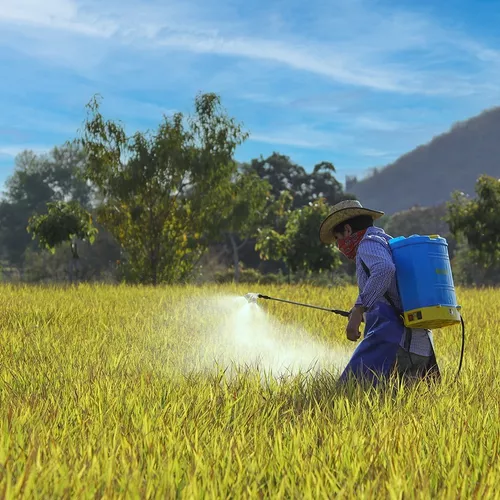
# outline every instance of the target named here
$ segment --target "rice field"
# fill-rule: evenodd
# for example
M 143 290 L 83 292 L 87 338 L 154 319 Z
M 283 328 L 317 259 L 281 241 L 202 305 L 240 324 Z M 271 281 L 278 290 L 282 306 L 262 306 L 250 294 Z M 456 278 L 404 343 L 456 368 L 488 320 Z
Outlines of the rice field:
M 460 378 L 455 382 L 461 344 L 459 326 L 435 331 L 434 338 L 443 380 L 436 388 L 425 385 L 387 390 L 337 389 L 334 381 L 356 345 L 345 338 L 346 319 L 329 313 L 270 301 L 260 301 L 258 311 L 237 298 L 255 291 L 282 298 L 348 310 L 357 294 L 355 288 L 324 288 L 284 286 L 254 290 L 244 286 L 164 287 L 155 288 L 124 286 L 22 287 L 3 285 L 1 289 L 0 324 L 0 497 L 5 498 L 271 498 L 275 499 L 334 498 L 499 498 L 500 386 L 497 356 L 500 352 L 498 331 L 500 291 L 457 289 L 467 330 L 465 357 Z M 296 362 L 295 368 L 281 369 L 282 362 Z M 308 369 L 311 359 L 321 361 Z

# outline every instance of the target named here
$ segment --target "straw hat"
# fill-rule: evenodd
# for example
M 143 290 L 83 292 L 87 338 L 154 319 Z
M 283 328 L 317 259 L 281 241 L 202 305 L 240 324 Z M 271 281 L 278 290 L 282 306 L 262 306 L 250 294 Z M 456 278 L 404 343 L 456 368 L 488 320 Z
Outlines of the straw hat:
M 334 243 L 334 238 L 332 233 L 332 229 L 341 223 L 351 218 L 362 215 L 370 215 L 374 220 L 383 216 L 384 212 L 364 208 L 358 200 L 346 200 L 334 205 L 331 213 L 322 223 L 320 227 L 320 240 L 324 243 Z

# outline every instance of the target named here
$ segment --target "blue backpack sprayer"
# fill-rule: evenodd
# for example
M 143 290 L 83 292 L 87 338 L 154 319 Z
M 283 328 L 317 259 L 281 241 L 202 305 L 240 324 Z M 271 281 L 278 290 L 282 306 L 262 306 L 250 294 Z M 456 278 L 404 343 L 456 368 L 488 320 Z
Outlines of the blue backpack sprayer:
M 422 236 L 417 234 L 409 237 L 399 237 L 388 240 L 396 270 L 396 279 L 403 308 L 402 317 L 405 326 L 409 328 L 420 328 L 432 330 L 461 324 L 462 332 L 462 344 L 457 378 L 462 366 L 465 342 L 465 327 L 463 319 L 460 313 L 461 307 L 457 302 L 447 243 L 446 239 L 437 235 Z M 254 293 L 249 293 L 244 297 L 250 302 L 255 302 L 258 298 L 283 302 L 328 311 L 349 318 L 349 312 L 301 303 Z

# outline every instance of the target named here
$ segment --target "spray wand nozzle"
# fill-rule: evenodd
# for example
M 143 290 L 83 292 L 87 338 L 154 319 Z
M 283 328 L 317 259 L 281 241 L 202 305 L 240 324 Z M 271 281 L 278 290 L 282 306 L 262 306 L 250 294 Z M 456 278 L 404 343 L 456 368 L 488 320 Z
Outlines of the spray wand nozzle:
M 246 300 L 250 303 L 257 303 L 258 299 L 272 300 L 306 307 L 323 310 L 329 312 L 345 317 L 350 317 L 350 312 L 346 311 L 328 308 L 296 302 L 288 300 L 276 298 L 265 295 L 258 293 L 249 293 L 244 296 Z

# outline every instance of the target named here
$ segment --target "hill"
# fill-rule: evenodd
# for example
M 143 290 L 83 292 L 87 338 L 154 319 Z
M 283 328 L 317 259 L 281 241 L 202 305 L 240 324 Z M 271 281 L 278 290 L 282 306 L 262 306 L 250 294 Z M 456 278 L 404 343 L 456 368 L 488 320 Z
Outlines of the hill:
M 358 181 L 351 179 L 346 180 L 346 191 L 355 195 L 363 205 L 384 210 L 388 215 L 416 206 L 434 206 L 448 201 L 452 192 L 458 189 L 473 196 L 476 179 L 482 174 L 500 177 L 500 106 L 485 111 L 475 117 L 456 124 L 447 132 L 433 138 L 429 143 L 419 146 L 369 177 Z

